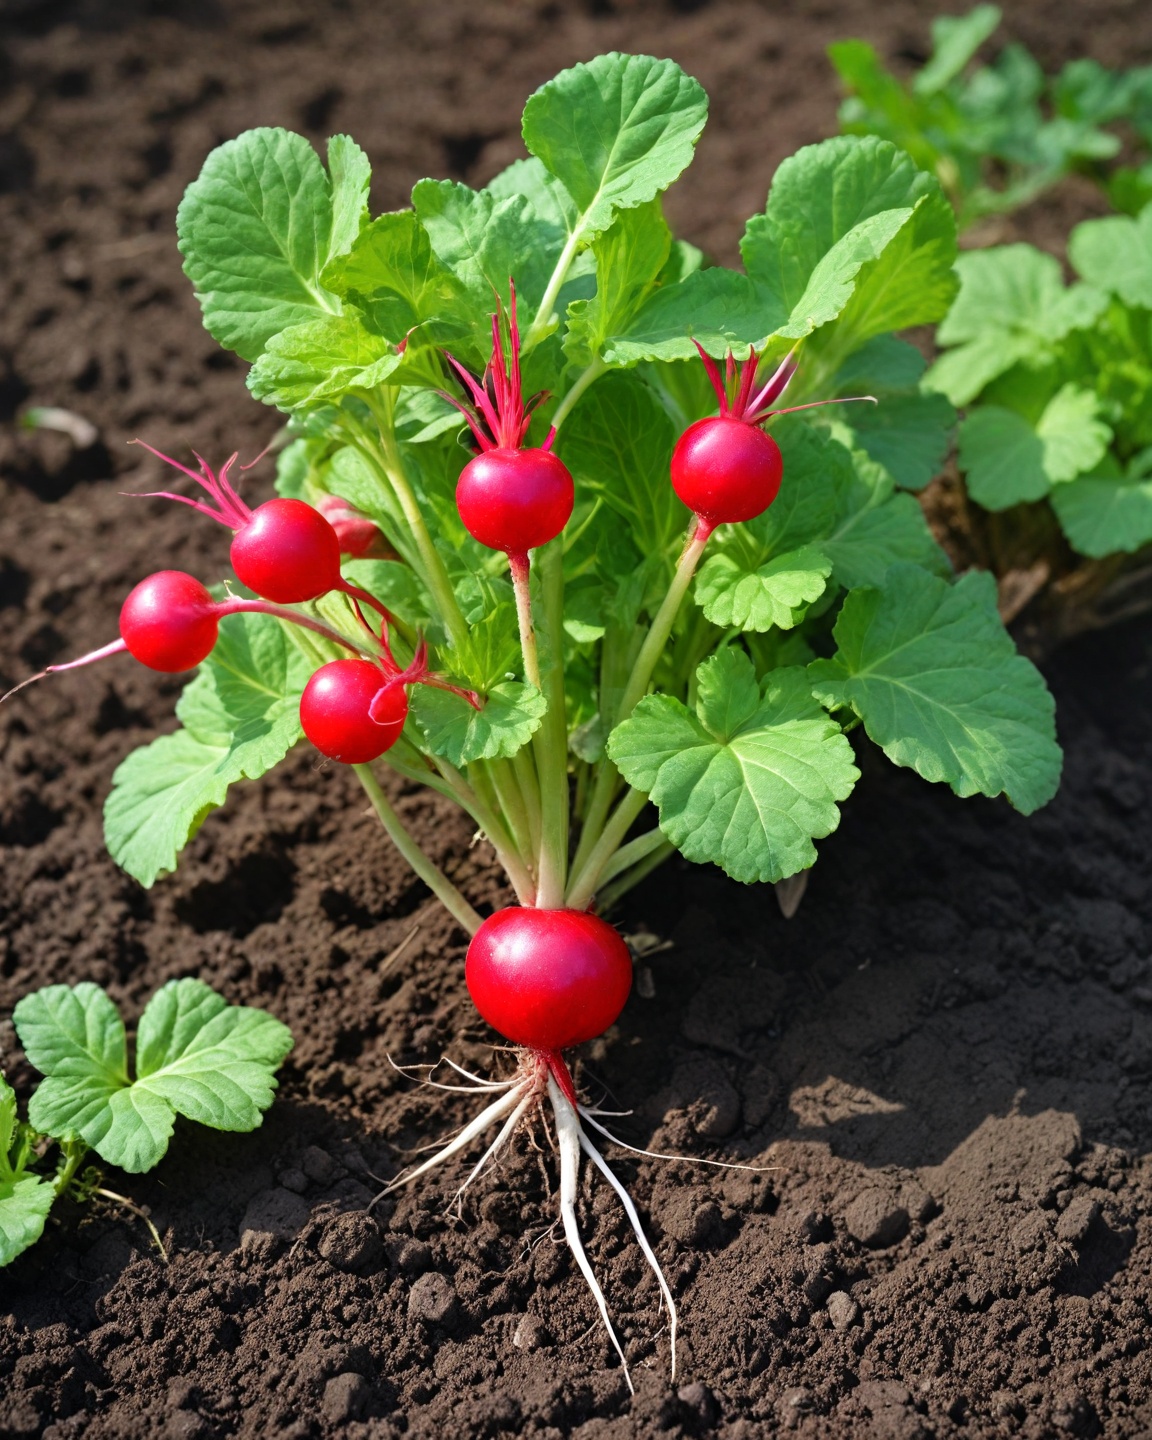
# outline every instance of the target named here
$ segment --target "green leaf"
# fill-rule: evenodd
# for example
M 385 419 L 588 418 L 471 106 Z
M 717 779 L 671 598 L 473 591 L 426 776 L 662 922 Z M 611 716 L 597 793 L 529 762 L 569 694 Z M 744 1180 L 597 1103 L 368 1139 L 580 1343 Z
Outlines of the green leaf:
M 530 97 L 523 113 L 523 138 L 527 147 L 564 186 L 577 206 L 578 216 L 571 228 L 574 243 L 586 243 L 610 225 L 616 211 L 641 205 L 666 189 L 689 163 L 707 115 L 707 97 L 701 86 L 671 61 L 644 56 L 609 53 L 563 71 Z
M 938 359 L 925 376 L 925 387 L 944 394 L 960 407 L 974 399 L 989 383 L 1022 361 L 1038 366 L 1053 357 L 1055 345 L 1075 329 L 1090 326 L 1103 310 L 1107 297 L 1089 285 L 1064 286 L 1059 262 L 1053 257 L 1022 243 L 962 254 L 955 263 L 962 282 L 956 300 L 937 332 L 938 345 L 952 348 Z
M 764 214 L 750 219 L 740 246 L 748 276 L 774 297 L 789 319 L 779 333 L 797 339 L 839 317 L 833 343 L 842 358 L 879 333 L 940 319 L 954 296 L 955 220 L 935 178 L 917 169 L 909 157 L 889 142 L 873 137 L 843 136 L 800 150 L 777 169 Z
M 15 1093 L 0 1074 L 0 1267 L 6 1266 L 40 1238 L 55 1195 L 55 1188 L 51 1182 L 13 1167 L 8 1155 L 17 1133 Z
M 381 337 L 369 333 L 351 312 L 295 325 L 272 337 L 246 379 L 254 396 L 285 411 L 304 410 L 331 403 L 352 390 L 369 391 L 387 379 L 403 360 Z
M 330 143 L 331 179 L 307 139 L 275 127 L 250 130 L 210 152 L 198 177 L 188 188 L 177 212 L 177 228 L 185 272 L 195 287 L 207 329 L 222 345 L 255 362 L 271 337 L 290 326 L 340 312 L 340 303 L 320 279 L 327 264 L 351 244 L 362 217 L 367 183 L 367 163 L 359 149 L 342 136 Z
M 294 1044 L 290 1031 L 273 1017 L 249 1007 L 231 1006 L 201 981 L 186 979 L 170 981 L 151 999 L 138 1025 L 138 1079 L 129 1079 L 123 1021 L 105 992 L 91 983 L 50 986 L 22 999 L 12 1017 L 30 1062 L 45 1075 L 30 1104 L 30 1123 L 58 1140 L 80 1138 L 107 1162 L 136 1174 L 153 1168 L 165 1154 L 177 1114 L 221 1130 L 247 1131 L 258 1127 L 276 1088 L 274 1072 Z
M 877 464 L 881 465 L 901 488 L 919 491 L 940 472 L 949 448 L 956 415 L 952 405 L 943 395 L 923 392 L 918 385 L 925 368 L 925 361 L 916 348 L 887 334 L 871 340 L 850 358 L 833 380 L 836 396 L 873 395 L 879 403 L 838 407 L 834 412 L 839 424 L 850 436 L 850 447 L 864 450 Z
M 443 757 L 458 768 L 476 761 L 512 756 L 529 741 L 540 725 L 547 708 L 545 697 L 534 686 L 507 680 L 494 686 L 484 699 L 481 709 L 477 710 L 459 695 L 431 686 L 414 687 L 410 697 L 411 710 L 424 735 L 430 753 Z
M 229 785 L 245 778 L 257 778 L 281 760 L 300 736 L 298 701 L 313 666 L 291 644 L 279 622 L 269 616 L 248 614 L 225 617 L 220 626 L 220 640 L 198 675 L 185 690 L 176 708 L 184 727 L 132 753 L 117 768 L 105 809 L 105 837 L 113 859 L 145 886 L 175 867 L 178 853 L 195 834 L 209 812 L 224 803 Z
M 836 724 L 813 702 L 803 669 L 775 669 L 758 687 L 750 660 L 740 651 L 726 648 L 699 666 L 696 713 L 667 695 L 648 695 L 608 739 L 608 753 L 629 784 L 648 794 L 659 809 L 661 830 L 690 861 L 718 863 L 736 881 L 772 883 L 811 866 L 817 855 L 811 840 L 828 835 L 839 824 L 838 802 L 847 798 L 859 776 L 850 745 Z
M 652 392 L 633 375 L 609 374 L 596 382 L 570 416 L 558 438 L 557 451 L 574 476 L 579 492 L 595 494 L 628 524 L 631 537 L 642 554 L 659 554 L 674 544 L 685 532 L 690 514 L 673 492 L 668 474 L 675 433 L 671 420 Z
M 519 196 L 530 203 L 538 220 L 549 227 L 553 232 L 548 245 L 560 250 L 565 242 L 575 231 L 580 220 L 580 209 L 563 184 L 534 156 L 514 162 L 490 181 L 484 190 L 497 201 Z
M 816 660 L 807 669 L 817 698 L 830 707 L 850 707 L 862 720 L 868 734 L 896 764 L 914 768 L 924 779 L 947 782 L 959 796 L 1005 794 L 1016 808 L 1029 814 L 1050 799 L 1058 786 L 1062 757 L 1055 736 L 1053 700 L 1036 668 L 1017 652 L 997 613 L 995 580 L 987 573 L 972 571 L 952 585 L 912 565 L 892 566 L 882 588 L 863 588 L 849 593 L 833 630 L 838 649 L 832 660 Z
M 981 406 L 970 412 L 959 431 L 959 459 L 971 497 L 986 509 L 997 511 L 1022 502 L 1039 500 L 1055 485 L 1065 483 L 1093 469 L 1105 454 L 1113 432 L 1099 417 L 1100 401 L 1094 393 L 1068 383 L 1049 401 L 1035 427 L 1021 414 L 995 405 Z
M 584 367 L 600 356 L 610 336 L 624 332 L 655 283 L 670 254 L 672 238 L 657 199 L 624 212 L 591 244 L 596 266 L 596 293 L 592 299 L 571 302 L 563 348 L 571 363 Z
M 1152 480 L 1140 480 L 1101 474 L 1085 476 L 1052 491 L 1051 502 L 1070 545 L 1080 554 L 1098 559 L 1118 552 L 1133 553 L 1152 542 Z
M 609 335 L 604 344 L 603 357 L 610 366 L 629 366 L 645 360 L 677 361 L 698 359 L 694 341 L 698 341 L 709 354 L 723 357 L 729 349 L 740 358 L 746 357 L 750 346 L 759 350 L 770 336 L 787 323 L 788 315 L 771 294 L 755 285 L 747 276 L 719 266 L 691 273 L 680 283 L 658 288 L 641 307 L 623 333 Z
M 415 186 L 412 196 L 414 208 L 439 260 L 457 277 L 481 317 L 492 313 L 495 293 L 509 303 L 508 279 L 514 279 L 522 314 L 530 317 L 540 302 L 568 232 L 551 216 L 541 217 L 526 194 L 496 195 L 491 188 L 477 192 L 456 181 L 424 179 Z
M 913 90 L 917 95 L 930 96 L 943 89 L 962 72 L 979 48 L 991 35 L 1000 24 L 1001 12 L 995 4 L 979 4 L 966 15 L 958 17 L 942 16 L 932 21 L 933 53 L 929 60 L 913 79 Z
M 695 582 L 694 597 L 709 621 L 721 627 L 762 632 L 775 626 L 788 630 L 801 621 L 808 605 L 823 595 L 833 564 L 818 548 L 807 546 L 799 550 L 779 555 L 752 569 L 731 553 L 715 553 L 705 564 Z
M 1116 294 L 1128 305 L 1152 309 L 1152 203 L 1143 209 L 1138 217 L 1118 216 L 1083 222 L 1074 228 L 1069 239 L 1069 259 L 1079 274 L 1092 285 Z
M 366 326 L 396 346 L 412 333 L 412 344 L 435 344 L 473 337 L 481 321 L 487 326 L 487 313 L 476 315 L 464 285 L 435 254 L 428 234 L 413 211 L 400 211 L 380 216 L 363 230 L 347 255 L 334 261 L 323 276 L 326 284 L 361 311 Z

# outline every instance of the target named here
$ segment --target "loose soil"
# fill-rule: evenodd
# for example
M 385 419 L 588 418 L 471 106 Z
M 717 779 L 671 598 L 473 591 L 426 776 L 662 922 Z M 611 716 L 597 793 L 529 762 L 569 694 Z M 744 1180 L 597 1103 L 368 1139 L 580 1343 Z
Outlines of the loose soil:
M 151 1211 L 172 1252 L 162 1264 L 133 1216 L 104 1207 L 62 1214 L 39 1247 L 0 1277 L 0 1434 L 68 1440 L 144 1437 L 639 1436 L 1146 1436 L 1152 1432 L 1152 1121 L 1146 1096 L 1152 1065 L 1152 737 L 1152 635 L 1138 624 L 1065 647 L 1047 663 L 1069 760 L 1061 796 L 1030 821 L 993 802 L 960 801 L 858 746 L 864 777 L 793 921 L 783 921 L 771 894 L 677 862 L 649 881 L 620 915 L 625 930 L 669 942 L 641 959 L 637 989 L 617 1027 L 585 1055 L 584 1085 L 634 1115 L 617 1123 L 639 1145 L 779 1167 L 762 1175 L 620 1157 L 680 1302 L 683 1342 L 674 1385 L 654 1285 L 603 1187 L 586 1189 L 582 1224 L 634 1365 L 632 1400 L 557 1231 L 554 1165 L 533 1135 L 449 1217 L 450 1176 L 365 1210 L 411 1152 L 468 1116 L 466 1100 L 415 1086 L 388 1063 L 454 1059 L 500 1068 L 462 987 L 462 937 L 390 851 L 346 773 L 303 752 L 208 821 L 177 875 L 146 893 L 113 867 L 101 843 L 100 808 L 118 760 L 171 721 L 178 684 L 121 661 L 26 691 L 0 721 L 0 1016 L 32 987 L 96 979 L 134 1016 L 159 983 L 189 973 L 285 1019 L 298 1037 L 275 1106 L 256 1135 L 224 1137 L 183 1124 L 154 1175 L 111 1180 Z M 157 473 L 124 443 L 136 433 L 167 449 L 255 453 L 276 424 L 244 391 L 242 370 L 203 333 L 173 246 L 173 209 L 208 148 L 251 124 L 285 123 L 317 138 L 346 127 L 374 158 L 374 205 L 394 208 L 426 172 L 483 181 L 517 154 L 516 122 L 524 95 L 564 64 L 616 46 L 674 55 L 713 95 L 713 117 L 695 166 L 669 203 L 679 231 L 726 259 L 781 157 L 834 129 L 835 92 L 821 46 L 860 33 L 906 63 L 924 52 L 927 12 L 915 4 L 693 4 L 231 3 L 173 0 L 7 0 L 0 114 L 2 418 L 27 402 L 68 406 L 96 424 L 100 440 L 80 452 L 61 436 L 1 431 L 0 685 L 108 640 L 127 588 L 161 561 L 211 577 L 224 566 L 224 535 L 161 503 L 119 498 Z M 1009 4 L 1008 29 L 1053 65 L 1084 51 L 1112 64 L 1151 59 L 1152 15 L 1138 0 L 1076 5 Z M 438 800 L 394 786 L 401 811 L 478 906 L 504 898 L 489 856 Z M 1050 244 L 1098 202 L 1076 191 L 1033 209 L 1018 232 Z M 0 1061 L 24 1096 L 34 1079 L 4 1018 Z

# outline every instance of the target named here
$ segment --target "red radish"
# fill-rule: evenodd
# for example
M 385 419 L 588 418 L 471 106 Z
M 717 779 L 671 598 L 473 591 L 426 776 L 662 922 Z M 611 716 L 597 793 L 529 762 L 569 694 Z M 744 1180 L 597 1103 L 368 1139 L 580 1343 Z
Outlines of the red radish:
M 170 492 L 144 492 L 149 496 L 177 500 L 235 531 L 230 554 L 238 579 L 255 593 L 278 604 L 302 603 L 337 589 L 370 606 L 387 620 L 390 614 L 373 596 L 344 580 L 340 570 L 341 543 L 332 525 L 319 511 L 302 500 L 279 497 L 250 509 L 232 486 L 228 473 L 238 456 L 234 453 L 216 474 L 198 454 L 202 474 L 198 474 L 142 441 L 133 441 L 194 480 L 209 494 L 214 505 Z
M 353 558 L 396 559 L 396 553 L 373 520 L 340 496 L 327 493 L 318 500 L 316 508 L 331 524 L 337 536 L 342 553 Z
M 218 608 L 208 590 L 192 576 L 174 569 L 154 573 L 142 581 L 128 594 L 120 613 L 120 633 L 129 651 L 140 662 L 157 671 L 173 673 L 192 669 L 203 661 L 214 647 L 218 634 Z
M 458 481 L 456 496 L 460 517 L 469 533 L 483 545 L 519 556 L 547 543 L 562 531 L 571 514 L 574 501 L 573 478 L 559 458 L 546 449 L 523 450 L 500 447 L 485 450 L 466 465 Z
M 314 599 L 341 586 L 339 537 L 327 519 L 303 500 L 277 497 L 257 507 L 232 541 L 230 556 L 236 575 L 251 591 L 277 603 L 297 603 Z
M 549 910 L 509 907 L 488 917 L 471 940 L 466 958 L 466 983 L 478 1011 L 491 1026 L 511 1041 L 550 1054 L 599 1036 L 617 1019 L 631 990 L 633 965 L 627 947 L 615 928 L 590 912 L 565 909 Z
M 755 518 L 770 506 L 780 490 L 783 467 L 779 446 L 760 427 L 772 417 L 839 401 L 820 401 L 783 409 L 773 409 L 794 375 L 798 364 L 795 349 L 786 356 L 770 379 L 754 395 L 759 361 L 753 350 L 741 367 L 737 386 L 735 357 L 728 353 L 725 377 L 700 344 L 694 341 L 718 398 L 720 415 L 697 420 L 680 435 L 671 458 L 671 481 L 676 494 L 699 518 L 695 536 L 703 542 L 718 524 L 737 523 Z
M 448 358 L 466 385 L 473 403 L 467 407 L 449 395 L 444 396 L 463 413 L 481 452 L 463 468 L 455 494 L 461 519 L 469 533 L 483 545 L 518 558 L 555 538 L 569 521 L 574 502 L 574 485 L 568 469 L 550 450 L 554 432 L 550 432 L 541 448 L 522 448 L 534 407 L 545 397 L 541 394 L 526 406 L 522 395 L 515 287 L 511 284 L 507 352 L 504 344 L 502 305 L 492 317 L 493 354 L 481 384 L 449 354 Z
M 686 429 L 676 444 L 671 461 L 672 486 L 680 499 L 700 517 L 714 524 L 744 522 L 762 513 L 776 497 L 780 487 L 783 467 L 781 453 L 775 441 L 764 431 L 744 421 L 726 416 L 700 419 Z
M 408 702 L 403 682 L 391 680 L 379 665 L 360 659 L 340 659 L 324 665 L 311 676 L 300 700 L 300 721 L 307 738 L 327 757 L 350 764 L 368 763 L 386 752 L 398 739 L 408 715 Z

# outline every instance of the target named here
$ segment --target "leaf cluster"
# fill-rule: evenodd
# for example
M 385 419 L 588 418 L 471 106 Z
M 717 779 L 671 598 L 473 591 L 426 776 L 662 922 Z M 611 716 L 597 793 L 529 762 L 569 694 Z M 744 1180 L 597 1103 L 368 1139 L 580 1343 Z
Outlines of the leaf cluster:
M 294 1043 L 288 1027 L 259 1009 L 230 1005 L 205 983 L 191 978 L 170 981 L 152 997 L 140 1018 L 136 1034 L 134 1075 L 129 1064 L 125 1022 L 104 990 L 92 983 L 48 986 L 21 999 L 12 1017 L 29 1062 L 44 1075 L 30 1100 L 27 1121 L 18 1121 L 16 1095 L 0 1075 L 0 1266 L 8 1264 L 40 1237 L 54 1201 L 74 1188 L 77 1169 L 88 1152 L 132 1174 L 152 1170 L 166 1153 L 178 1115 L 218 1130 L 239 1132 L 257 1129 L 276 1089 L 275 1073 Z
M 1085 57 L 1068 63 L 1055 76 L 1048 76 L 1024 45 L 1010 43 L 987 65 L 974 64 L 977 53 L 999 26 L 1002 11 L 994 4 L 980 4 L 962 17 L 942 16 L 932 22 L 932 52 L 906 84 L 884 67 L 873 46 L 859 39 L 830 45 L 829 56 L 848 93 L 839 112 L 845 133 L 878 135 L 893 141 L 940 180 L 958 212 L 962 229 L 985 217 L 1018 209 L 1072 171 L 1087 173 L 1102 183 L 1116 208 L 1135 214 L 1152 196 L 1152 66 L 1114 72 Z M 1140 157 L 1135 165 L 1115 164 L 1126 139 Z
M 1082 223 L 1071 232 L 1068 257 L 1079 279 L 1067 285 L 1057 259 L 1022 243 L 967 253 L 957 263 L 962 289 L 936 336 L 943 351 L 924 383 L 968 411 L 959 430 L 959 462 L 971 499 L 995 513 L 1028 502 L 1048 501 L 1071 550 L 1090 559 L 1137 551 L 1152 542 L 1152 202 L 1136 217 L 1119 216 Z
M 279 486 L 288 495 L 341 495 L 378 524 L 396 559 L 349 562 L 345 573 L 393 610 L 398 653 L 427 638 L 438 670 L 484 700 L 479 713 L 448 690 L 415 689 L 408 724 L 387 763 L 464 804 L 503 852 L 529 861 L 556 704 L 527 681 L 506 561 L 468 537 L 454 507 L 455 482 L 469 457 L 442 352 L 479 371 L 490 357 L 492 310 L 516 289 L 526 392 L 546 391 L 529 443 L 557 425 L 556 450 L 576 479 L 576 508 L 565 535 L 532 562 L 544 676 L 563 675 L 562 721 L 578 823 L 598 824 L 595 795 L 651 794 L 667 842 L 744 880 L 777 880 L 809 865 L 857 777 L 845 731 L 860 723 L 890 756 L 963 793 L 1003 794 L 1028 811 L 1054 792 L 1060 763 L 1047 691 L 1004 634 L 981 584 L 956 584 L 913 495 L 940 469 L 955 416 L 946 394 L 926 388 L 920 354 L 892 332 L 940 320 L 957 294 L 955 218 L 938 181 L 884 137 L 846 135 L 803 149 L 779 166 L 764 208 L 744 227 L 740 269 L 712 265 L 669 231 L 660 197 L 690 161 L 708 111 L 703 89 L 671 61 L 611 53 L 563 72 L 528 99 L 523 118 L 524 158 L 478 191 L 453 181 L 421 180 L 407 210 L 369 217 L 367 159 L 347 136 L 329 142 L 327 169 L 305 139 L 280 129 L 252 130 L 212 152 L 178 211 L 179 243 L 209 331 L 248 362 L 252 393 L 286 414 L 294 442 L 281 454 Z M 294 703 L 309 673 L 332 654 L 291 627 L 239 614 L 178 706 L 183 728 L 130 757 L 117 773 L 105 818 L 115 857 L 147 885 L 163 872 L 232 782 L 268 770 L 298 738 Z M 873 400 L 774 421 L 786 475 L 778 500 L 757 521 L 718 529 L 652 676 L 656 692 L 620 713 L 638 654 L 669 589 L 690 517 L 668 484 L 669 455 L 682 428 L 717 408 L 695 345 L 716 357 L 762 355 L 766 367 L 799 346 L 800 367 L 789 402 L 869 395 Z M 316 607 L 334 625 L 350 619 L 337 597 Z

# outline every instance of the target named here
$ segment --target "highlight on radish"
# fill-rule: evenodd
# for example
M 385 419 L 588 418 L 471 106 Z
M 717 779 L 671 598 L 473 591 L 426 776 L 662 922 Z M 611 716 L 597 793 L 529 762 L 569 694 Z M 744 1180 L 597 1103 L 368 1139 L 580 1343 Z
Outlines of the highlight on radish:
M 582 1155 L 618 1196 L 675 1325 L 675 1301 L 635 1205 L 600 1153 L 602 1143 L 661 1158 L 610 1134 L 574 1084 L 571 1048 L 630 1023 L 628 951 L 611 921 L 623 897 L 670 857 L 718 866 L 737 883 L 774 886 L 787 914 L 859 777 L 854 746 L 869 745 L 961 795 L 1001 796 L 1027 814 L 1051 798 L 1061 773 L 1051 695 L 997 618 L 995 586 L 979 573 L 955 578 L 913 495 L 945 460 L 952 412 L 920 393 L 921 356 L 895 332 L 940 319 L 955 293 L 955 220 L 937 182 L 885 140 L 841 136 L 785 159 L 741 240 L 742 269 L 714 265 L 670 232 L 660 198 L 690 162 L 708 110 L 703 88 L 670 60 L 611 53 L 565 71 L 528 98 L 522 129 L 529 155 L 479 191 L 449 180 L 421 180 L 407 209 L 369 216 L 369 158 L 345 135 L 329 141 L 327 170 L 307 139 L 278 128 L 252 129 L 212 151 L 177 212 L 180 247 L 210 334 L 249 364 L 249 390 L 284 416 L 274 497 L 250 509 L 223 468 L 177 466 L 208 498 L 161 492 L 230 528 L 236 580 L 153 575 L 125 604 L 121 639 L 50 672 L 86 666 L 127 650 L 159 670 L 200 664 L 178 715 L 203 767 L 174 771 L 168 734 L 131 754 L 117 770 L 104 817 L 111 855 L 145 886 L 168 874 L 232 785 L 260 779 L 303 739 L 353 770 L 389 840 L 471 939 L 463 976 L 479 1012 L 517 1051 L 510 1078 L 459 1077 L 487 1106 L 439 1153 L 394 1183 L 418 1184 L 500 1126 L 458 1191 L 461 1195 L 541 1107 L 553 1117 L 563 1231 L 623 1362 L 646 1351 L 642 1335 L 623 1345 L 580 1240 L 577 1175 Z M 463 811 L 507 884 L 494 914 L 424 851 L 395 806 L 396 789 L 420 784 Z M 244 211 L 260 234 L 237 234 L 219 217 Z

